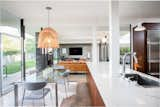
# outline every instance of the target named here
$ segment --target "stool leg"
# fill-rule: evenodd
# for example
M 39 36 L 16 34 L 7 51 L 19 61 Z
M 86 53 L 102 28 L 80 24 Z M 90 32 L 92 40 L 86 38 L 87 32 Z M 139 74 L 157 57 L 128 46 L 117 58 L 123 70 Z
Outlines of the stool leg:
M 43 101 L 44 107 L 45 107 L 45 98 L 44 96 Z
M 50 93 L 50 97 L 52 106 L 53 104 L 52 99 L 53 101 L 51 90 Z
M 43 99 L 44 107 L 45 107 L 45 100 L 44 91 L 44 87 L 43 90 Z
M 49 84 L 51 85 L 49 93 L 50 93 L 50 95 L 51 105 L 53 105 L 53 102 L 52 91 L 51 92 L 52 86 L 54 84 Z
M 66 80 L 64 77 L 64 81 L 65 89 L 66 97 L 68 97 L 67 91 Z
M 23 105 L 25 93 L 25 89 L 24 88 L 23 94 L 22 103 L 22 107 Z
M 67 81 L 67 87 L 69 91 L 69 80 L 68 76 L 66 77 Z

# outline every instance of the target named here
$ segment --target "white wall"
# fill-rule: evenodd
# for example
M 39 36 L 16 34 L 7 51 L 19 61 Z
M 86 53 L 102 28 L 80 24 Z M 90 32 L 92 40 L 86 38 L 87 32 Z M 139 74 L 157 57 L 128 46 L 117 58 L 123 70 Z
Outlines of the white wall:
M 66 48 L 67 53 L 66 56 L 67 57 L 71 58 L 75 58 L 86 57 L 87 59 L 87 55 L 89 52 L 91 57 L 91 44 L 61 44 L 60 47 L 60 49 L 65 48 Z M 82 47 L 83 55 L 69 55 L 69 48 L 71 48 L 72 47 Z M 62 54 L 62 50 L 60 50 L 61 56 Z

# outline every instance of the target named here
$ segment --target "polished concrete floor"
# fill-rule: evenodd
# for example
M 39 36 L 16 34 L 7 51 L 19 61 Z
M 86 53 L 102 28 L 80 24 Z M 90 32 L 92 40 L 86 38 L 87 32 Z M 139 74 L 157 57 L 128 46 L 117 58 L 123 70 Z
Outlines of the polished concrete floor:
M 66 96 L 64 85 L 65 84 L 58 84 L 58 101 L 59 105 L 61 104 L 62 100 L 68 96 L 70 96 L 76 93 L 76 87 L 79 82 L 86 82 L 86 75 L 82 74 L 75 74 L 77 75 L 73 74 L 75 75 L 70 75 L 69 77 L 69 81 L 73 81 L 69 83 L 69 88 L 67 89 L 67 93 L 68 95 Z M 14 105 L 14 92 L 12 91 L 0 97 L 0 107 L 13 107 Z M 49 93 L 45 98 L 45 103 L 47 107 L 54 107 L 56 106 L 55 97 L 55 88 L 54 84 L 49 84 L 45 87 L 47 87 L 51 89 L 51 97 Z M 25 107 L 38 107 L 43 106 L 43 100 L 37 100 L 33 101 L 29 100 L 25 100 L 23 105 Z M 19 101 L 19 106 L 23 106 L 20 104 L 22 104 L 22 95 L 23 89 L 21 86 L 19 89 L 19 98 L 18 103 Z

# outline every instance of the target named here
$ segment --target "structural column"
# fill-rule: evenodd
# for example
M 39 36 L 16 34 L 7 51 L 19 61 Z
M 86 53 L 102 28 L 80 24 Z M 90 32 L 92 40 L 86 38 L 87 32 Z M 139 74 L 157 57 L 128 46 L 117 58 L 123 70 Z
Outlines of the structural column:
M 98 50 L 97 46 L 96 35 L 96 27 L 94 25 L 92 28 L 92 63 L 95 65 L 97 63 L 99 58 L 98 57 L 98 51 L 97 48 Z
M 2 94 L 2 86 L 3 72 L 3 54 L 2 41 L 2 36 L 0 32 L 0 97 Z
M 120 36 L 119 18 L 119 1 L 111 0 L 109 0 L 109 31 L 110 35 L 109 44 L 110 60 L 110 66 L 109 64 L 110 69 L 109 67 L 110 71 L 109 69 L 110 73 L 109 72 L 110 76 L 113 76 L 118 74 L 120 70 L 120 63 L 119 65 L 120 61 L 120 46 L 119 42 Z
M 21 64 L 22 76 L 22 80 L 25 80 L 26 71 L 25 73 L 26 70 L 25 65 L 25 51 L 24 46 L 25 34 L 25 30 L 24 21 L 22 18 L 20 21 L 21 37 L 21 61 L 22 59 Z

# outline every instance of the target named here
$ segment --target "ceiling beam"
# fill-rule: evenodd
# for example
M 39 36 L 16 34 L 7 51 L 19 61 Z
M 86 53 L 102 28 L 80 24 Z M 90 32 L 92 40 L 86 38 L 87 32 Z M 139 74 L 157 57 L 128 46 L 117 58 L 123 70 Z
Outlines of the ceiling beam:
M 42 2 L 40 1 L 45 2 L 105 2 L 109 0 L 0 0 L 3 1 L 29 1 L 33 2 L 35 1 Z

